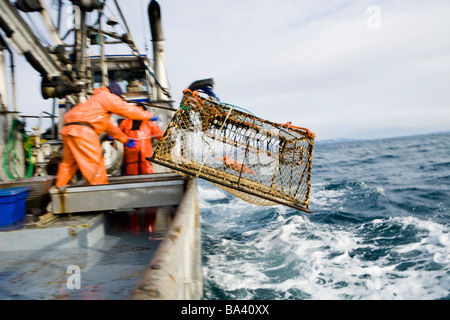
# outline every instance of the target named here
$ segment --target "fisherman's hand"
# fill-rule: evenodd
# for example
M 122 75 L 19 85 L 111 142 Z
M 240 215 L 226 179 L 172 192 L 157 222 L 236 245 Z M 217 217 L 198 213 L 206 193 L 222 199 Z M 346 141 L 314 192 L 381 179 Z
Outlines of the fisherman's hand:
M 135 147 L 137 143 L 135 139 L 130 138 L 124 145 L 125 145 L 125 147 L 129 148 L 133 148 Z
M 205 93 L 211 98 L 209 99 L 215 100 L 219 102 L 220 101 L 218 97 L 216 95 L 212 90 L 212 87 L 209 86 L 205 86 L 205 87 L 201 89 Z

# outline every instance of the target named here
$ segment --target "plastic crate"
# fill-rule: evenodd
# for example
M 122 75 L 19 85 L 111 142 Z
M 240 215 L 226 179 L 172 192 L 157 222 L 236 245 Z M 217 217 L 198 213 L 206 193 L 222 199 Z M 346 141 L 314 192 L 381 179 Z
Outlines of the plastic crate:
M 0 189 L 0 226 L 8 226 L 13 224 L 21 220 L 25 217 L 26 205 L 26 199 L 31 188 L 32 187 L 18 187 L 14 188 L 10 188 Z

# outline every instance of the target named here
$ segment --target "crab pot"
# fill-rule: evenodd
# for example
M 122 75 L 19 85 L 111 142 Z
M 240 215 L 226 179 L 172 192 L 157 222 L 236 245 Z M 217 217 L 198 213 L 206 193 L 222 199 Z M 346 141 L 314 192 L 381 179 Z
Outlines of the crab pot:
M 209 181 L 244 200 L 259 205 L 271 205 L 282 204 L 307 212 L 312 212 L 308 209 L 310 194 L 310 187 L 314 134 L 307 129 L 293 126 L 289 124 L 279 124 L 261 119 L 235 106 L 204 98 L 196 91 L 185 90 L 183 98 L 179 108 L 169 124 L 152 157 L 152 161 L 173 169 L 186 176 L 202 178 Z

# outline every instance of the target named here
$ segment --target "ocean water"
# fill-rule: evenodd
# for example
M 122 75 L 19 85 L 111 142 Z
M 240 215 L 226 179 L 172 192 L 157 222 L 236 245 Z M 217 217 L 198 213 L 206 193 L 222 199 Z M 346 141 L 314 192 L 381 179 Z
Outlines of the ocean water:
M 314 214 L 307 214 L 285 206 L 263 207 L 247 203 L 203 180 L 197 182 L 202 222 L 203 269 L 204 277 L 204 299 L 271 299 L 384 299 L 450 299 L 450 133 L 339 143 L 316 143 L 313 156 L 312 183 L 310 208 Z

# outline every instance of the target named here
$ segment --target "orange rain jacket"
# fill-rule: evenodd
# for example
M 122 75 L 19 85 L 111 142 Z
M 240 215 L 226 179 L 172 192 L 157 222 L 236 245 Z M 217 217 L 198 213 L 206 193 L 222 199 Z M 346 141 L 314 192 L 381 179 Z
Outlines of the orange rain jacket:
M 137 140 L 137 144 L 135 148 L 129 148 L 125 147 L 124 154 L 125 173 L 128 175 L 143 174 L 149 174 L 154 172 L 151 163 L 144 158 L 151 157 L 153 153 L 152 146 L 152 138 L 161 139 L 164 133 L 159 127 L 158 125 L 151 121 L 142 121 L 139 127 L 139 130 L 133 130 L 133 119 L 125 119 L 119 125 L 120 129 L 132 138 Z
M 61 187 L 66 185 L 78 169 L 79 169 L 89 184 L 107 184 L 106 168 L 104 162 L 100 141 L 98 135 L 106 131 L 108 135 L 124 143 L 130 138 L 111 122 L 110 117 L 112 113 L 128 118 L 139 120 L 149 120 L 153 115 L 139 107 L 127 103 L 115 94 L 110 93 L 109 89 L 105 87 L 101 87 L 94 90 L 92 97 L 85 102 L 77 105 L 66 113 L 64 117 L 64 126 L 60 133 L 63 138 L 63 159 L 59 167 L 57 177 L 56 186 Z

